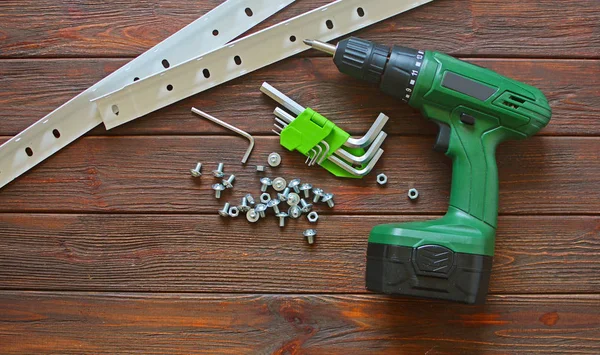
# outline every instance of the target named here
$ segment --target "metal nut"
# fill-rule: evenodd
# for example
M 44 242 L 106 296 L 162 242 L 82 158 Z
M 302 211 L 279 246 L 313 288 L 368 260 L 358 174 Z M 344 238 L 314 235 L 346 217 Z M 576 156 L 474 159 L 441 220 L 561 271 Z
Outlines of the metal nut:
M 419 193 L 417 189 L 413 188 L 408 191 L 408 195 L 409 199 L 413 200 L 413 201 L 418 199 L 419 195 Z
M 235 206 L 229 209 L 229 216 L 234 218 L 239 216 L 240 212 L 240 211 L 237 206 L 236 208 Z
M 271 198 L 270 194 L 265 192 L 266 193 L 261 194 L 260 199 L 260 200 L 263 204 L 267 204 L 270 200 L 271 202 Z
M 285 179 L 281 177 L 276 177 L 272 182 L 272 186 L 274 190 L 279 192 L 285 190 L 286 186 L 287 188 L 287 183 Z
M 308 221 L 311 223 L 316 223 L 318 221 L 319 217 L 318 213 L 313 211 L 314 212 L 309 213 L 307 217 Z
M 272 167 L 278 167 L 281 163 L 282 160 L 280 155 L 277 153 L 274 152 L 270 154 L 268 158 L 268 164 Z
M 259 172 L 265 172 L 266 168 L 265 166 L 261 165 L 257 165 L 256 167 L 256 171 Z
M 377 176 L 377 183 L 382 186 L 387 184 L 388 180 L 388 176 L 382 173 Z

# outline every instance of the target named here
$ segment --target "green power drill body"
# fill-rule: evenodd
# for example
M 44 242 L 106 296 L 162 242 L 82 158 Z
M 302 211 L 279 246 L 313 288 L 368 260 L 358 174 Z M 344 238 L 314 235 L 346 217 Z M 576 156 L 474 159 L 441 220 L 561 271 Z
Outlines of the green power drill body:
M 468 303 L 483 303 L 487 295 L 494 251 L 498 209 L 498 175 L 495 154 L 497 146 L 503 141 L 530 137 L 547 125 L 551 117 L 551 110 L 547 100 L 540 90 L 500 75 L 492 71 L 437 52 L 421 51 L 403 47 L 390 48 L 357 38 L 351 38 L 338 43 L 337 47 L 322 42 L 306 40 L 307 45 L 334 55 L 334 61 L 341 72 L 379 85 L 383 92 L 400 99 L 422 112 L 425 117 L 435 122 L 440 128 L 434 149 L 444 153 L 454 160 L 449 211 L 440 219 L 431 221 L 380 225 L 373 228 L 369 237 L 366 279 L 367 289 L 378 292 L 442 299 Z

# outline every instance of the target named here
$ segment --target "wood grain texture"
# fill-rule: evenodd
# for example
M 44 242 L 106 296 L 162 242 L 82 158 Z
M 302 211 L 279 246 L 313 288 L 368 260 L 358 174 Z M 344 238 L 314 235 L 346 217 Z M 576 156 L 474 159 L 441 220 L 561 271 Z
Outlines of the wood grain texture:
M 196 106 L 255 134 L 270 134 L 272 127 L 272 112 L 277 104 L 259 92 L 260 84 L 267 81 L 303 105 L 314 108 L 352 134 L 364 134 L 381 111 L 392 118 L 385 130 L 391 134 L 422 135 L 435 135 L 438 128 L 422 118 L 421 114 L 392 98 L 381 94 L 377 87 L 350 78 L 338 72 L 329 58 L 296 58 L 287 60 L 203 93 L 108 132 L 102 127 L 92 131 L 92 135 L 201 134 L 222 134 L 224 129 L 190 114 L 190 107 Z M 81 60 L 0 60 L 0 135 L 15 135 L 125 63 L 123 60 L 100 59 Z M 597 118 L 600 113 L 600 60 L 543 60 L 469 59 L 475 63 L 540 88 L 548 98 L 553 110 L 553 118 L 548 127 L 541 131 L 541 135 L 587 136 L 600 134 L 600 122 Z
M 167 136 L 159 137 L 130 136 L 126 137 L 91 137 L 82 139 L 57 154 L 3 189 L 0 195 L 0 212 L 128 212 L 213 213 L 227 200 L 237 201 L 248 192 L 258 195 L 261 175 L 256 173 L 255 164 L 265 164 L 269 152 L 281 151 L 283 161 L 281 169 L 270 169 L 267 174 L 272 177 L 281 176 L 289 180 L 296 177 L 311 182 L 337 195 L 335 213 L 369 214 L 410 213 L 444 213 L 447 209 L 450 191 L 451 161 L 441 153 L 432 152 L 433 137 L 388 137 L 384 146 L 385 152 L 375 171 L 388 174 L 389 184 L 383 189 L 375 182 L 376 173 L 359 180 L 337 179 L 320 167 L 306 168 L 301 153 L 282 151 L 277 137 L 259 137 L 253 154 L 246 168 L 241 167 L 240 159 L 247 147 L 247 140 L 236 137 L 219 137 Z M 500 212 L 512 214 L 598 214 L 600 210 L 597 188 L 600 184 L 600 138 L 535 137 L 528 140 L 502 144 L 497 152 L 500 187 Z M 210 174 L 220 160 L 226 164 L 225 173 L 237 175 L 236 188 L 225 193 L 222 201 L 216 200 L 211 187 L 215 180 Z M 201 160 L 208 175 L 199 180 L 192 179 L 188 172 Z M 420 191 L 419 201 L 415 204 L 406 198 L 407 190 L 413 187 Z
M 365 256 L 369 231 L 377 224 L 432 219 L 439 216 L 336 216 L 322 215 L 316 227 L 319 232 L 316 246 L 310 247 L 303 241 L 302 231 L 312 226 L 304 219 L 288 221 L 286 229 L 279 229 L 275 216 L 251 225 L 244 219 L 223 219 L 215 214 L 211 216 L 151 215 L 106 215 L 0 214 L 0 289 L 33 289 L 79 291 L 161 292 L 346 293 L 364 293 Z M 600 267 L 600 219 L 596 217 L 574 217 L 506 216 L 500 218 L 490 293 L 495 294 L 520 293 L 552 294 L 595 293 L 600 287 L 600 276 L 597 271 Z
M 431 3 L 360 31 L 361 36 L 384 42 L 431 48 L 450 53 L 486 56 L 565 57 L 569 58 L 598 57 L 600 22 L 597 0 L 563 1 L 558 6 L 555 0 L 509 0 L 499 3 L 493 0 L 437 0 Z M 136 56 L 191 22 L 221 2 L 217 0 L 191 1 L 159 0 L 147 0 L 132 2 L 119 0 L 85 3 L 75 0 L 43 0 L 29 3 L 13 0 L 4 0 L 0 4 L 0 38 L 4 44 L 0 47 L 0 57 L 77 57 Z M 256 28 L 263 28 L 330 2 L 326 0 L 298 0 L 295 4 Z M 39 16 L 40 9 L 44 9 L 43 21 L 35 21 Z
M 596 296 L 579 295 L 565 296 L 516 296 L 492 297 L 487 305 L 475 307 L 456 304 L 449 308 L 447 303 L 380 296 L 333 296 L 265 295 L 107 294 L 5 292 L 0 295 L 0 349 L 4 354 L 49 352 L 64 354 L 94 353 L 99 354 L 129 353 L 162 354 L 167 353 L 188 354 L 429 354 L 597 354 L 600 350 L 600 299 Z

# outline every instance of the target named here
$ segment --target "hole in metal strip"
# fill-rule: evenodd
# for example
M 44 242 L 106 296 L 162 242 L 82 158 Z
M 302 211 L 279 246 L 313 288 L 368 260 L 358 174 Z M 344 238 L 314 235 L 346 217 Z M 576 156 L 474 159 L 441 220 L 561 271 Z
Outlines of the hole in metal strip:
M 170 64 L 168 60 L 164 59 L 163 58 L 162 63 L 163 67 L 166 69 L 168 69 L 170 66 Z
M 327 20 L 326 23 L 327 28 L 331 30 L 332 29 L 334 28 L 334 24 L 333 24 L 332 20 Z
M 118 105 L 113 105 L 112 107 L 112 111 L 117 117 L 119 114 L 119 109 Z
M 25 150 L 26 154 L 30 157 L 33 156 L 33 150 L 29 147 L 28 146 Z
M 357 10 L 357 12 L 359 16 L 360 17 L 364 17 L 365 13 L 363 8 L 361 7 L 360 6 Z
M 209 77 L 210 79 L 210 71 L 208 69 L 204 69 L 203 72 L 204 77 L 208 79 Z
M 245 12 L 248 17 L 249 17 L 253 16 L 253 12 L 249 7 L 245 9 Z
M 58 139 L 58 137 L 59 139 L 61 135 L 58 129 L 54 129 L 52 132 L 53 136 Z
M 234 58 L 234 63 L 235 61 L 236 65 L 240 65 L 242 64 L 242 60 L 241 57 L 236 55 Z
M 168 86 L 167 84 L 167 89 L 168 91 L 172 91 L 174 87 L 172 86 L 174 85 L 169 84 Z

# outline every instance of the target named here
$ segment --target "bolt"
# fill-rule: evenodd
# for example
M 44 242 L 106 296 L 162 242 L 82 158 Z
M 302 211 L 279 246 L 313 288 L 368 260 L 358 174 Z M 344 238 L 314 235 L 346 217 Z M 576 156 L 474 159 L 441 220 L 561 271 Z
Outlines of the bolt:
M 317 234 L 317 230 L 313 229 L 308 229 L 303 232 L 303 236 L 307 238 L 306 239 L 309 245 L 313 245 Z
M 286 188 L 287 184 L 286 180 L 285 179 L 281 177 L 277 177 L 272 181 L 272 185 L 275 190 L 278 191 L 282 191 Z
M 261 218 L 265 218 L 265 212 L 267 208 L 267 205 L 263 204 L 257 204 L 255 207 L 255 211 L 259 214 Z
M 233 188 L 233 183 L 236 177 L 236 176 L 232 174 L 228 179 L 224 180 L 223 179 L 223 184 L 225 187 L 230 189 Z
M 313 206 L 313 205 L 308 203 L 303 199 L 301 199 L 300 202 L 302 212 L 307 213 L 311 211 Z
M 261 185 L 262 183 L 261 190 L 262 192 L 266 192 L 268 188 L 268 187 L 272 185 L 272 181 L 271 179 L 267 177 L 264 177 L 260 179 Z
M 190 171 L 191 175 L 195 178 L 201 177 L 202 175 L 201 171 L 202 169 L 202 163 L 197 163 L 196 168 L 194 169 L 190 169 Z
M 219 211 L 219 214 L 223 217 L 227 217 L 229 216 L 230 204 L 231 203 L 225 203 L 225 204 L 222 210 Z
M 297 205 L 300 203 L 300 196 L 296 193 L 290 193 L 288 196 L 287 201 L 288 205 L 292 206 Z
M 324 202 L 326 202 L 330 208 L 333 208 L 335 205 L 333 200 L 334 196 L 334 195 L 330 193 L 326 193 L 328 194 L 324 194 L 321 201 Z
M 298 206 L 293 206 L 289 208 L 288 213 L 291 218 L 295 219 L 300 218 L 300 217 L 302 214 L 302 209 Z
M 283 202 L 287 201 L 289 196 L 290 190 L 289 188 L 285 188 L 283 192 L 277 194 L 279 199 Z
M 243 213 L 245 213 L 249 211 L 250 210 L 250 206 L 248 204 L 247 197 L 243 197 L 241 201 L 241 203 L 238 207 L 239 211 Z
M 322 195 L 323 197 L 324 192 L 322 189 L 318 188 L 314 188 L 312 191 L 315 196 L 314 195 L 313 203 L 317 203 L 320 199 Z
M 281 156 L 277 153 L 273 152 L 275 153 L 271 153 L 268 158 L 268 162 L 271 167 L 278 167 L 281 163 Z
M 251 194 L 247 194 L 245 197 L 245 198 L 249 205 L 251 205 L 251 206 L 255 204 L 255 201 L 252 195 Z
M 221 197 L 221 193 L 224 189 L 225 191 L 225 186 L 224 186 L 221 184 L 217 183 L 212 186 L 212 188 L 215 192 L 215 197 L 218 199 L 222 198 Z
M 293 189 L 296 193 L 300 193 L 299 185 L 301 184 L 301 180 L 299 179 L 294 179 L 292 180 L 291 180 L 288 186 L 288 187 Z
M 218 178 L 222 178 L 224 175 L 223 171 L 224 167 L 224 165 L 223 163 L 219 163 L 217 169 L 212 172 L 214 176 L 214 177 Z
M 308 199 L 310 197 L 309 195 L 312 188 L 312 185 L 308 183 L 304 183 L 300 188 L 300 190 L 304 192 L 304 197 Z
M 281 212 L 276 215 L 280 220 L 279 225 L 281 228 L 285 227 L 285 218 L 289 217 L 288 216 L 288 214 L 284 212 Z
M 250 209 L 246 214 L 246 216 L 247 220 L 251 223 L 254 223 L 258 221 L 260 217 L 259 213 L 257 213 L 254 209 Z
M 276 214 L 279 214 L 280 212 L 278 205 L 279 205 L 281 201 L 278 199 L 272 199 L 267 203 L 267 207 L 272 208 Z

